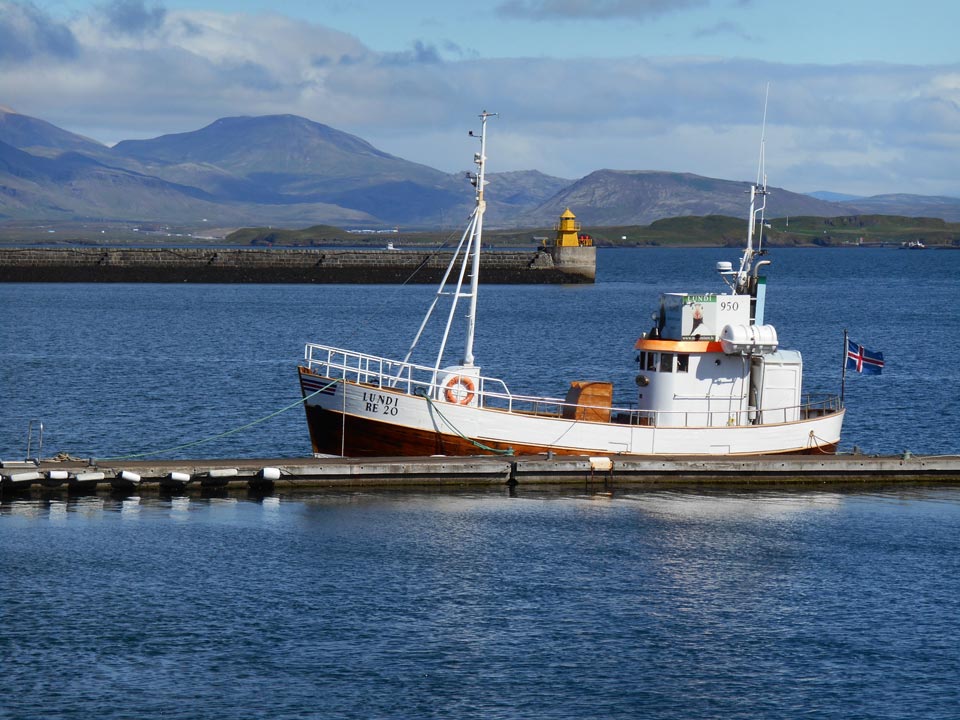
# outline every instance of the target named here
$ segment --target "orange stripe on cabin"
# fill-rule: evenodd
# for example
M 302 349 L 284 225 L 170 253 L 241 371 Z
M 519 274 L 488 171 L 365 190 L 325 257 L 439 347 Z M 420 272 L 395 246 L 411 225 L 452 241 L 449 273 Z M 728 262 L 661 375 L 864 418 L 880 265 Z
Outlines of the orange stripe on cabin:
M 634 349 L 650 351 L 696 353 L 722 352 L 722 344 L 718 341 L 693 341 L 689 340 L 681 341 L 674 340 L 652 339 L 640 338 L 636 344 Z

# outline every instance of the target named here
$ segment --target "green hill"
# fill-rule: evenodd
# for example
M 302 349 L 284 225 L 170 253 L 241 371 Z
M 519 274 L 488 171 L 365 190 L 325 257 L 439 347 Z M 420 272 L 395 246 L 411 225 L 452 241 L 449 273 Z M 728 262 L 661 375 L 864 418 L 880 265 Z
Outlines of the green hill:
M 782 218 L 765 222 L 763 242 L 772 247 L 811 246 L 827 247 L 899 245 L 912 240 L 920 240 L 929 246 L 960 246 L 960 223 L 948 223 L 938 219 L 875 215 L 859 215 L 828 218 L 810 217 Z M 648 225 L 632 225 L 605 227 L 583 227 L 583 232 L 591 234 L 597 246 L 715 246 L 740 247 L 745 243 L 746 225 L 744 219 L 717 215 L 698 217 L 689 216 L 659 220 Z M 225 240 L 230 245 L 256 245 L 304 247 L 348 244 L 381 247 L 390 241 L 399 246 L 448 246 L 458 241 L 460 232 L 408 231 L 391 233 L 373 232 L 366 233 L 350 232 L 330 225 L 318 225 L 294 231 L 275 228 L 245 228 L 230 234 Z M 543 238 L 554 238 L 554 229 L 541 227 L 512 230 L 485 231 L 484 241 L 487 246 L 533 247 L 541 244 Z
M 825 247 L 897 245 L 919 239 L 929 246 L 960 246 L 960 223 L 949 223 L 939 219 L 881 215 L 854 215 L 824 218 L 808 216 L 770 219 L 766 221 L 763 234 L 763 242 L 773 247 L 806 246 L 821 246 Z M 584 229 L 592 234 L 597 245 L 740 246 L 744 243 L 747 229 L 745 219 L 714 215 L 699 217 L 683 217 L 660 220 L 645 226 L 625 226 Z
M 224 240 L 229 245 L 303 246 L 312 246 L 341 244 L 351 238 L 350 234 L 338 227 L 326 225 L 316 225 L 307 228 L 298 230 L 264 227 L 243 228 L 235 231 L 226 236 Z
M 950 223 L 938 218 L 924 218 L 889 215 L 855 215 L 827 218 L 813 217 L 780 218 L 769 221 L 766 235 L 772 245 L 808 245 L 831 246 L 858 245 L 897 245 L 914 240 L 920 240 L 929 246 L 960 246 L 960 223 Z

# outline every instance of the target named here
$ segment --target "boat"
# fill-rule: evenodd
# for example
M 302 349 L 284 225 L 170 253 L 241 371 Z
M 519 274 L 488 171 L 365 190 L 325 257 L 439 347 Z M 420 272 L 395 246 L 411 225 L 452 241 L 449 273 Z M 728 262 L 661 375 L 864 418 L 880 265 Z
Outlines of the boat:
M 317 456 L 403 456 L 503 454 L 539 454 L 602 456 L 747 456 L 790 453 L 834 453 L 838 445 L 845 410 L 840 396 L 809 398 L 802 395 L 802 357 L 798 351 L 779 348 L 775 326 L 765 323 L 766 277 L 760 272 L 771 263 L 762 257 L 762 232 L 754 248 L 755 227 L 762 227 L 767 192 L 765 176 L 750 186 L 746 246 L 737 268 L 730 262 L 716 263 L 726 292 L 662 293 L 653 327 L 636 341 L 636 402 L 614 405 L 612 383 L 572 381 L 564 398 L 514 394 L 503 379 L 483 373 L 473 354 L 485 195 L 487 125 L 492 113 L 480 114 L 479 152 L 473 156 L 477 171 L 469 174 L 476 200 L 462 237 L 408 352 L 399 360 L 328 345 L 307 342 L 298 372 L 312 447 Z M 441 299 L 450 304 L 437 352 L 432 364 L 414 364 L 412 355 Z M 453 365 L 444 356 L 458 301 L 469 302 L 462 358 Z
M 914 241 L 904 242 L 900 245 L 902 249 L 919 250 L 927 249 L 927 246 L 920 240 L 912 240 Z

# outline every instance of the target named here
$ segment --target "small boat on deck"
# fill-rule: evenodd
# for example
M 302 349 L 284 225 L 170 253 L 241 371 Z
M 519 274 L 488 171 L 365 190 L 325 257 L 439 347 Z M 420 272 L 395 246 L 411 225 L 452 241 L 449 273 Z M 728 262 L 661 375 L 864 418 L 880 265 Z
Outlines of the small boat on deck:
M 727 292 L 662 293 L 654 326 L 637 341 L 636 402 L 622 406 L 614 405 L 612 383 L 572 381 L 565 398 L 515 395 L 503 379 L 482 373 L 474 358 L 474 336 L 485 197 L 486 128 L 491 113 L 480 114 L 480 151 L 474 155 L 477 172 L 468 174 L 475 189 L 475 206 L 434 299 L 404 359 L 392 359 L 310 342 L 298 371 L 312 446 L 316 454 L 348 456 L 401 456 L 552 453 L 573 455 L 680 456 L 715 455 L 742 456 L 789 453 L 833 453 L 839 443 L 844 410 L 840 397 L 805 398 L 802 393 L 802 354 L 779 348 L 776 329 L 763 321 L 767 279 L 759 272 L 770 263 L 761 259 L 762 233 L 754 248 L 755 227 L 762 226 L 766 192 L 766 177 L 751 186 L 746 246 L 737 268 L 730 261 L 716 264 Z M 430 366 L 409 362 L 431 316 L 443 298 L 451 304 L 435 361 Z M 444 363 L 446 345 L 459 300 L 469 301 L 463 357 L 455 364 Z

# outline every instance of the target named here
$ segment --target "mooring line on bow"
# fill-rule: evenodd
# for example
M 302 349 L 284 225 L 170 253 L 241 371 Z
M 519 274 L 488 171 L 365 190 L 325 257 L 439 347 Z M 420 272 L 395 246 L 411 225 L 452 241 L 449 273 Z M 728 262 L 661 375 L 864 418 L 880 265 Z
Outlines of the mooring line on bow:
M 500 449 L 491 447 L 473 439 L 467 436 L 458 429 L 439 409 L 436 404 L 425 391 L 419 389 L 414 393 L 419 395 L 425 399 L 433 412 L 437 414 L 449 428 L 461 438 L 475 446 L 485 451 L 500 455 L 508 456 L 512 456 L 516 453 L 513 448 Z
M 127 460 L 163 454 L 196 446 L 231 435 L 259 424 L 301 405 L 314 396 L 329 389 L 342 380 L 334 379 L 322 387 L 290 404 L 267 415 L 245 424 L 218 434 L 206 437 L 201 439 L 162 449 L 104 458 L 98 458 L 98 460 L 105 461 Z

